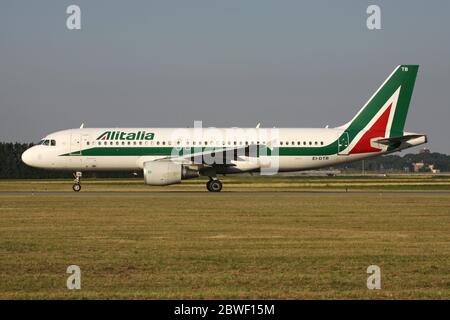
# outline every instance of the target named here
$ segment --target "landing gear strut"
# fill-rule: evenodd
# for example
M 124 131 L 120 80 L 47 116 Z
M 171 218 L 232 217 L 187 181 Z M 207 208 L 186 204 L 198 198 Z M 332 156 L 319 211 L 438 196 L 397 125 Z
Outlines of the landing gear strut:
M 213 192 L 220 192 L 222 189 L 222 183 L 217 179 L 211 179 L 207 182 L 206 186 L 208 190 L 208 191 Z
M 74 183 L 72 187 L 73 189 L 73 191 L 78 192 L 81 190 L 81 182 L 82 172 L 77 172 L 73 174 L 74 178 Z

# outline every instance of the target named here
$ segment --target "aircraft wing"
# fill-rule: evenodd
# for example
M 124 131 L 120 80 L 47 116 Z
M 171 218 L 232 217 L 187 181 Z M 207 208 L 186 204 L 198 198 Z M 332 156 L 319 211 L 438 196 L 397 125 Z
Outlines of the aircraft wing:
M 254 144 L 252 145 L 238 146 L 218 148 L 208 148 L 203 150 L 203 151 L 186 154 L 176 155 L 163 158 L 154 161 L 167 160 L 171 160 L 176 162 L 180 162 L 188 164 L 207 165 L 236 166 L 229 161 L 246 161 L 242 157 L 258 156 L 258 149 L 267 147 L 268 146 L 259 144 L 259 145 Z M 212 164 L 207 161 L 213 159 L 218 162 Z

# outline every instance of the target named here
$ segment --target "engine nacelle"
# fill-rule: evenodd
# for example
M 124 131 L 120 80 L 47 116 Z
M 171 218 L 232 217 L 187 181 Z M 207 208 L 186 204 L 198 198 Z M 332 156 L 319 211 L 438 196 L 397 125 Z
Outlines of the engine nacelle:
M 175 163 L 169 160 L 162 160 L 160 161 L 151 161 L 145 162 L 143 168 L 144 180 L 145 184 L 162 186 L 180 183 L 182 179 L 186 179 L 195 178 L 199 176 L 198 170 L 189 167 L 178 163 Z

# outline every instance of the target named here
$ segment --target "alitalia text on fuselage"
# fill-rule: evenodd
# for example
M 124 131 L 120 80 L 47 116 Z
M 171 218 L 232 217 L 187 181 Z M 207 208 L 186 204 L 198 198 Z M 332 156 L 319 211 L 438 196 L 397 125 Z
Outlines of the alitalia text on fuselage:
M 113 131 L 106 131 L 101 134 L 100 134 L 96 140 L 103 140 L 101 141 L 110 140 L 153 140 L 154 138 L 154 133 L 152 132 L 140 131 L 135 132 Z

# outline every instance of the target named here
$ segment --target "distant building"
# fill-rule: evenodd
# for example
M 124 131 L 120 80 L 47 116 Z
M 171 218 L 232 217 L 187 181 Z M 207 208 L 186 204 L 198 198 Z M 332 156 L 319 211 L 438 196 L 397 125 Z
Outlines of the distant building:
M 413 172 L 430 172 L 436 174 L 436 173 L 440 173 L 440 170 L 436 168 L 434 164 L 425 164 L 422 160 L 421 162 L 413 163 L 412 164 L 412 168 Z
M 419 172 L 423 171 L 424 166 L 425 168 L 425 164 L 422 160 L 422 162 L 414 163 L 412 163 L 413 172 Z
M 433 165 L 429 165 L 428 168 L 431 172 L 435 174 L 440 173 L 440 170 L 435 168 L 435 166 Z

